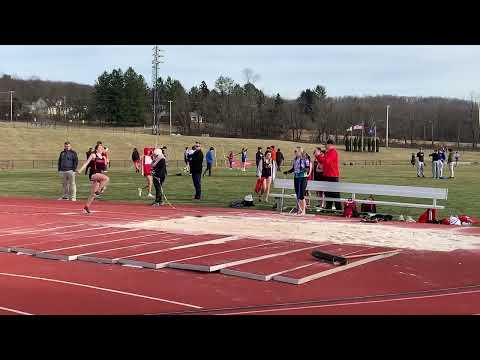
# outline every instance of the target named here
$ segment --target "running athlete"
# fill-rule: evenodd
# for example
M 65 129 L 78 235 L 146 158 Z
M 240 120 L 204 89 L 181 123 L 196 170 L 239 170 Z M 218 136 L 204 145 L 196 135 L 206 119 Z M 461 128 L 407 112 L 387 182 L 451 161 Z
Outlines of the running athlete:
M 151 172 L 152 157 L 154 149 L 152 148 L 144 148 L 144 154 L 142 158 L 142 163 L 143 165 L 142 170 L 142 174 L 146 179 L 147 184 L 144 188 L 148 188 L 148 192 L 147 197 L 151 198 L 155 198 L 156 197 L 152 194 L 153 178 Z M 142 188 L 138 188 L 138 194 L 140 198 L 142 195 Z
M 95 198 L 99 196 L 105 191 L 107 183 L 109 182 L 109 178 L 104 174 L 107 164 L 106 158 L 104 155 L 105 150 L 102 144 L 97 144 L 94 151 L 83 165 L 77 172 L 79 175 L 88 165 L 90 170 L 89 176 L 91 183 L 91 191 L 84 208 L 84 213 L 90 213 L 90 206 Z

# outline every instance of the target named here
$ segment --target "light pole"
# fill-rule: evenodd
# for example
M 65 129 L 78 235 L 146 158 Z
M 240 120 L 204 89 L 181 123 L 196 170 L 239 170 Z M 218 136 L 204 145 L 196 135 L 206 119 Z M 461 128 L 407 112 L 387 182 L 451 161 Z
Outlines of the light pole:
M 390 105 L 387 105 L 386 110 L 386 148 L 390 147 L 389 146 L 388 144 L 389 130 L 389 111 Z
M 170 100 L 168 101 L 169 103 L 169 134 L 171 137 L 172 133 L 172 110 L 171 112 L 172 106 L 172 102 L 174 102 Z
M 10 91 L 10 118 L 12 124 L 13 121 L 13 95 L 14 91 Z

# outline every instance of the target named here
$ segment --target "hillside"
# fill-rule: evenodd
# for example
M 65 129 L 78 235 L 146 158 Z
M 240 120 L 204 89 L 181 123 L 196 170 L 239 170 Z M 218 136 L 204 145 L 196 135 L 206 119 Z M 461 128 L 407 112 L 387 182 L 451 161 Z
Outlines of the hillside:
M 63 147 L 63 143 L 67 138 L 72 142 L 73 148 L 82 154 L 95 144 L 97 140 L 101 140 L 111 149 L 112 159 L 121 160 L 129 160 L 133 146 L 141 149 L 146 146 L 156 145 L 156 136 L 145 134 L 143 129 L 136 129 L 135 134 L 131 128 L 124 132 L 123 128 L 117 129 L 108 128 L 98 129 L 86 129 L 76 128 L 68 129 L 64 127 L 50 128 L 26 128 L 24 124 L 13 127 L 8 123 L 2 122 L 0 126 L 0 160 L 55 160 Z M 302 145 L 310 154 L 316 144 L 301 144 L 289 141 L 202 137 L 182 136 L 167 136 L 163 135 L 158 137 L 158 143 L 168 147 L 168 152 L 170 160 L 182 160 L 185 147 L 190 146 L 197 140 L 203 143 L 204 149 L 210 146 L 216 147 L 218 159 L 232 150 L 238 153 L 243 146 L 249 148 L 249 158 L 253 159 L 258 146 L 266 147 L 273 144 L 280 148 L 287 159 L 291 158 L 295 146 Z M 379 153 L 348 153 L 344 151 L 344 145 L 338 145 L 342 162 L 361 160 L 372 160 L 409 161 L 410 155 L 413 150 L 409 149 L 390 148 L 390 149 L 381 148 Z M 480 152 L 464 152 L 461 160 L 468 161 L 480 161 Z

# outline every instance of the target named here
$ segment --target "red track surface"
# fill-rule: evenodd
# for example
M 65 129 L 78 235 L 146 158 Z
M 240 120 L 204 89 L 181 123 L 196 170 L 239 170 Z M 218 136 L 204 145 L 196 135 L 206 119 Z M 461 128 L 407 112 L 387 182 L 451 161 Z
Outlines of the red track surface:
M 480 313 L 480 251 L 427 252 L 405 250 L 398 255 L 296 286 L 273 281 L 259 281 L 215 273 L 203 273 L 165 268 L 157 270 L 126 267 L 115 264 L 97 264 L 81 261 L 60 261 L 0 252 L 0 314 L 142 314 L 189 313 L 234 314 L 465 314 Z M 195 246 L 177 250 L 167 250 L 173 246 L 191 245 L 224 237 L 219 235 L 192 236 L 142 230 L 116 233 L 127 229 L 114 228 L 97 231 L 93 226 L 104 226 L 105 221 L 122 223 L 140 220 L 211 214 L 272 217 L 272 213 L 186 206 L 176 210 L 166 207 L 153 210 L 147 206 L 118 203 L 97 202 L 94 217 L 81 214 L 81 204 L 55 201 L 9 198 L 3 198 L 0 214 L 0 248 L 22 246 L 59 255 L 94 253 L 102 257 L 114 247 L 131 255 L 151 251 L 160 251 L 150 255 L 150 261 L 177 258 L 177 255 L 196 258 L 189 263 L 208 265 L 243 259 L 247 256 L 260 256 L 306 245 L 281 242 L 264 245 L 262 240 L 251 239 L 228 241 L 223 244 Z M 237 266 L 244 271 L 254 271 L 267 274 L 290 265 L 308 263 L 309 249 L 292 254 L 277 257 Z M 389 223 L 372 226 L 424 226 L 420 224 L 401 224 Z M 461 229 L 470 234 L 480 234 L 480 228 Z M 332 221 L 329 217 L 315 216 L 311 221 Z M 345 218 L 346 225 L 357 220 Z M 438 225 L 436 229 L 452 229 Z M 346 251 L 351 245 L 341 245 Z M 209 255 L 212 251 L 225 253 Z M 249 250 L 238 250 L 248 246 Z M 105 235 L 105 231 L 114 233 Z

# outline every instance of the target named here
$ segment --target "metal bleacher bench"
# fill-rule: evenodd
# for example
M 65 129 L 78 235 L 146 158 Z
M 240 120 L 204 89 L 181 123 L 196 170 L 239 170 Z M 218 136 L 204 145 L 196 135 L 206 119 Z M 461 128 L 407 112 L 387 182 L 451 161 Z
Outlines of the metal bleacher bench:
M 445 207 L 437 204 L 437 200 L 447 200 L 448 193 L 448 189 L 441 188 L 403 186 L 390 185 L 368 184 L 339 182 L 309 181 L 306 189 L 310 192 L 310 196 L 305 196 L 310 200 L 319 200 L 344 202 L 351 198 L 357 203 L 362 203 L 406 207 L 436 209 L 442 209 Z M 272 187 L 282 190 L 281 194 L 270 194 L 271 197 L 275 198 L 278 210 L 283 210 L 284 199 L 292 199 L 296 200 L 296 195 L 291 193 L 286 193 L 285 190 L 294 190 L 294 181 L 291 179 L 282 179 L 276 178 Z M 410 198 L 419 198 L 432 200 L 431 204 L 414 203 L 370 200 L 356 199 L 357 194 L 386 196 Z M 320 197 L 314 196 L 315 192 L 329 192 L 348 193 L 352 195 L 347 198 L 341 198 Z

